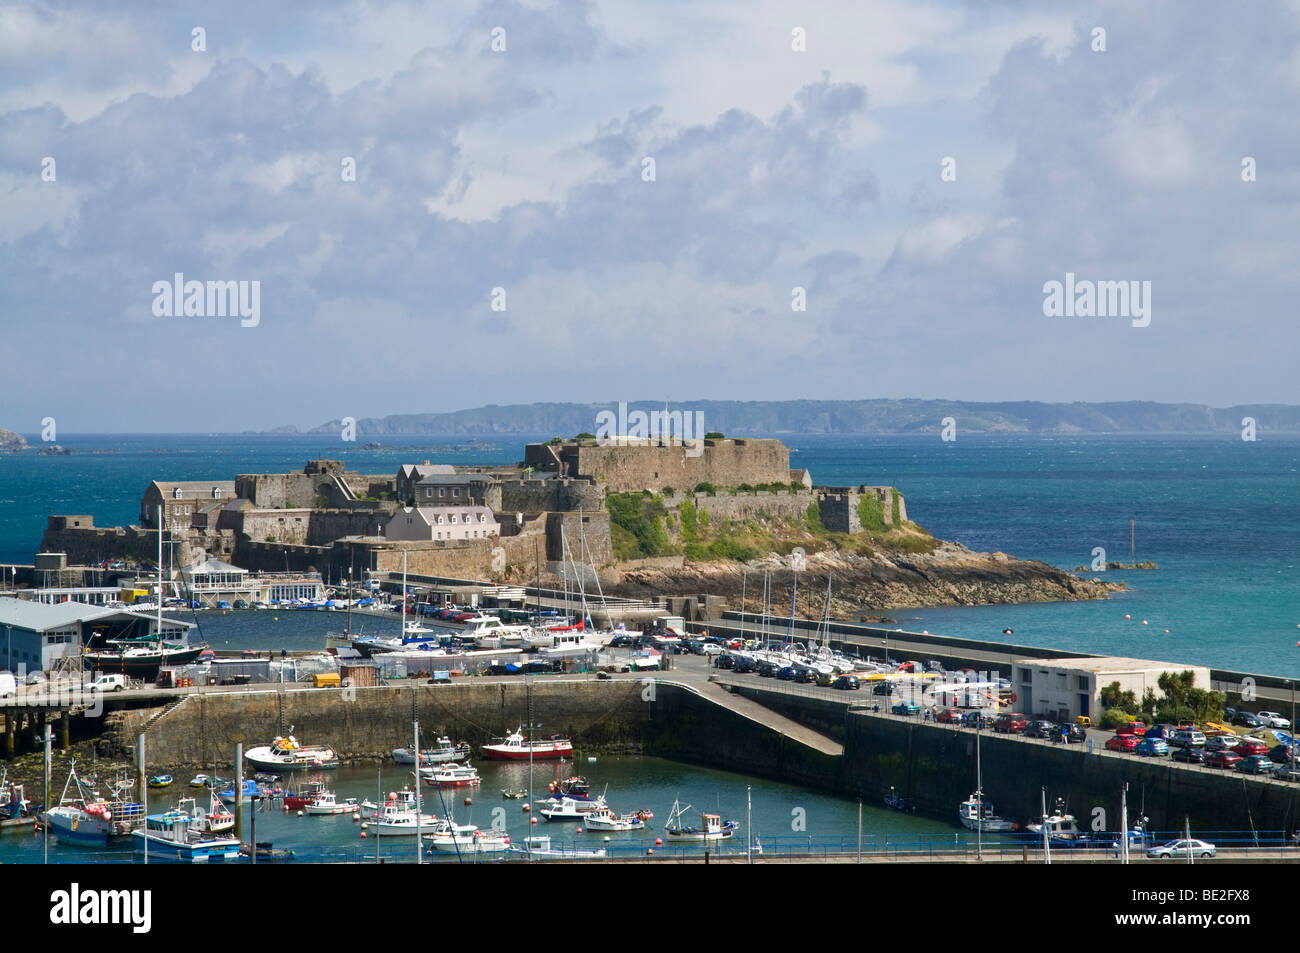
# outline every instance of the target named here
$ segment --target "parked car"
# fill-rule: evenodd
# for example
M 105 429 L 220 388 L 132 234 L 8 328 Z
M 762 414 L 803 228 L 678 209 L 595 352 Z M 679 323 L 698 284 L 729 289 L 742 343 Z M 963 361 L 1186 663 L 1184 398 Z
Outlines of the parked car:
M 1207 752 L 1203 747 L 1185 747 L 1173 749 L 1172 760 L 1178 761 L 1191 764 L 1204 764 Z
M 1242 739 L 1238 745 L 1234 748 L 1235 752 L 1242 756 L 1263 755 L 1267 754 L 1269 749 L 1266 743 L 1258 739 L 1246 737 Z
M 1179 747 L 1204 746 L 1207 742 L 1207 737 L 1202 732 L 1192 729 L 1183 729 L 1179 728 L 1171 732 L 1168 741 L 1168 745 Z
M 1216 854 L 1215 845 L 1195 839 L 1187 840 L 1180 839 L 1161 846 L 1150 848 L 1147 852 L 1147 857 L 1161 859 L 1187 858 L 1191 856 L 1197 858 L 1213 858 Z
M 892 682 L 885 680 L 877 680 L 873 682 L 872 693 L 875 695 L 881 695 L 888 696 L 893 694 L 894 687 Z
M 757 667 L 755 660 L 747 656 L 736 656 L 734 663 L 733 670 L 738 674 L 750 673 L 755 671 Z
M 1168 755 L 1170 750 L 1168 745 L 1164 740 L 1157 738 L 1145 738 L 1137 744 L 1135 750 L 1138 755 L 1146 757 L 1155 757 Z
M 800 671 L 793 666 L 786 666 L 777 670 L 776 677 L 780 680 L 794 681 Z
M 1028 721 L 1022 713 L 1003 713 L 996 718 L 993 724 L 993 729 L 1000 733 L 1018 733 L 1025 731 Z
M 1276 712 L 1265 711 L 1259 711 L 1256 716 L 1266 725 L 1273 728 L 1291 728 L 1291 721 Z
M 724 654 L 717 657 L 714 661 L 714 667 L 721 669 L 734 670 L 736 663 L 736 656 Z
M 979 711 L 972 711 L 966 713 L 963 717 L 963 723 L 965 727 L 979 729 L 987 729 L 992 727 L 996 719 Z
M 763 677 L 775 677 L 780 668 L 774 663 L 769 661 L 763 661 L 758 664 L 756 673 Z
M 1237 714 L 1232 723 L 1238 725 L 1253 728 L 1263 726 L 1258 717 L 1253 713 L 1240 710 Z
M 1264 754 L 1257 754 L 1244 757 L 1237 766 L 1236 770 L 1245 774 L 1271 774 L 1274 767 L 1273 761 Z
M 1240 755 L 1231 750 L 1226 749 L 1208 752 L 1204 761 L 1206 767 L 1215 768 L 1233 769 L 1242 760 Z
M 1064 740 L 1068 743 L 1083 743 L 1087 737 L 1086 729 L 1079 724 L 1068 724 L 1062 723 L 1054 726 L 1055 730 L 1054 738 L 1058 735 L 1064 735 Z
M 1221 735 L 1207 739 L 1204 747 L 1207 752 L 1229 750 L 1233 750 L 1239 745 L 1241 740 L 1239 736 L 1233 735 Z
M 904 701 L 900 701 L 892 706 L 891 710 L 893 714 L 904 715 L 912 715 L 919 714 L 920 708 L 918 704 Z
M 1138 737 L 1143 735 L 1147 727 L 1143 721 L 1134 721 L 1117 726 L 1116 733 L 1120 735 L 1132 735 Z
M 1156 725 L 1146 729 L 1144 733 L 1144 737 L 1151 738 L 1157 738 L 1162 740 L 1169 741 L 1175 730 L 1165 725 Z
M 861 686 L 861 680 L 852 674 L 844 674 L 836 678 L 833 684 L 833 688 L 847 690 L 860 690 Z
M 1295 782 L 1300 780 L 1300 762 L 1287 762 L 1289 763 L 1279 764 L 1274 766 L 1272 773 L 1274 777 L 1280 780 Z
M 1132 734 L 1122 735 L 1118 734 L 1107 740 L 1105 747 L 1110 750 L 1124 752 L 1133 752 L 1137 747 L 1139 742 L 1137 736 Z
M 1293 761 L 1300 760 L 1300 749 L 1286 744 L 1279 744 L 1269 750 L 1268 754 L 1271 760 L 1278 764 L 1285 764 Z
M 957 709 L 945 709 L 938 712 L 935 719 L 937 722 L 949 724 L 963 724 L 964 713 Z
M 1035 720 L 1027 723 L 1023 730 L 1024 737 L 1041 738 L 1046 739 L 1052 736 L 1055 727 L 1052 722 L 1045 720 Z

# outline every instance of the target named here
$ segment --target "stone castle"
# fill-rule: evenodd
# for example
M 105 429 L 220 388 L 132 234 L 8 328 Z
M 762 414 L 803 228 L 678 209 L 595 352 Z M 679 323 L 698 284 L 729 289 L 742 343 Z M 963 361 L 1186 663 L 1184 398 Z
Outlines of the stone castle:
M 469 580 L 531 574 L 538 563 L 553 567 L 570 557 L 602 567 L 614 561 L 606 493 L 662 492 L 671 507 L 690 497 L 713 516 L 740 519 L 767 516 L 799 517 L 816 500 L 828 530 L 859 532 L 858 501 L 862 494 L 875 493 L 889 523 L 906 520 L 900 493 L 890 487 L 815 488 L 807 470 L 789 469 L 789 449 L 776 439 L 707 439 L 700 445 L 640 440 L 612 446 L 584 438 L 529 445 L 518 467 L 475 467 L 405 464 L 396 475 L 359 473 L 337 460 L 312 460 L 300 471 L 281 474 L 241 474 L 232 481 L 152 482 L 143 493 L 139 526 L 98 528 L 90 515 L 50 516 L 41 551 L 66 553 L 68 564 L 89 564 L 122 557 L 150 563 L 156 558 L 160 515 L 176 567 L 214 556 L 246 569 L 278 572 L 316 570 L 334 578 L 359 578 L 367 571 L 400 571 L 404 552 L 410 573 Z

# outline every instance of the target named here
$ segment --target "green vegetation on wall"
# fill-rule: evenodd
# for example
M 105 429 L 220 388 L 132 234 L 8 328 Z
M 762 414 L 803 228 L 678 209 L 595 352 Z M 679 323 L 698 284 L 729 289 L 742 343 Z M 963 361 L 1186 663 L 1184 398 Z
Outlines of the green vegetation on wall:
M 885 523 L 883 503 L 872 493 L 868 492 L 860 495 L 858 501 L 858 514 L 862 529 L 867 532 L 885 532 L 888 528 Z
M 667 512 L 661 499 L 656 496 L 644 496 L 639 493 L 607 494 L 606 503 L 611 521 L 611 534 L 615 558 L 621 560 L 670 555 L 676 552 L 667 534 L 664 523 Z

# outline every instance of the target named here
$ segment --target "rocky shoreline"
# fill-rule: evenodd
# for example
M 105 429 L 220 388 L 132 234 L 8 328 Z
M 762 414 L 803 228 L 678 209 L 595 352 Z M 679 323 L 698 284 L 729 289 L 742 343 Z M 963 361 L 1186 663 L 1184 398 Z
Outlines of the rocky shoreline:
M 1081 578 L 1040 561 L 1025 561 L 1003 553 L 976 553 L 957 543 L 943 542 L 931 554 L 862 554 L 827 551 L 808 555 L 800 577 L 796 614 L 810 619 L 823 616 L 827 575 L 832 576 L 831 618 L 876 621 L 882 610 L 896 609 L 1091 600 L 1108 598 L 1110 593 L 1127 589 L 1124 583 Z M 606 590 L 612 594 L 631 598 L 708 593 L 724 596 L 732 610 L 740 609 L 744 575 L 748 576 L 746 603 L 753 608 L 761 595 L 761 574 L 772 572 L 772 603 L 788 614 L 793 578 L 789 557 L 772 556 L 742 564 L 734 562 L 689 562 L 680 568 L 637 568 L 624 571 L 620 582 Z

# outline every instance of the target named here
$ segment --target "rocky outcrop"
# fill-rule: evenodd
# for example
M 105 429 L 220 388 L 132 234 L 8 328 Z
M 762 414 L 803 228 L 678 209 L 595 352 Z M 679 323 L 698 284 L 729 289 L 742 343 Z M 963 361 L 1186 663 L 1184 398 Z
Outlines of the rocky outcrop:
M 1127 587 L 1123 584 L 1080 578 L 1042 562 L 1020 560 L 1003 553 L 976 553 L 957 543 L 944 542 L 929 554 L 911 554 L 822 552 L 809 555 L 800 576 L 797 615 L 812 618 L 821 618 L 826 591 L 825 576 L 832 575 L 831 618 L 859 618 L 863 612 L 885 609 L 1087 600 L 1103 598 Z M 624 571 L 622 582 L 610 590 L 613 594 L 643 599 L 664 594 L 691 595 L 706 592 L 726 596 L 730 608 L 739 609 L 742 590 L 742 572 L 748 573 L 747 602 L 754 607 L 761 592 L 761 573 L 772 572 L 772 603 L 780 614 L 789 612 L 793 574 L 789 558 L 774 555 L 742 565 L 736 562 L 689 562 L 680 569 L 640 568 Z
M 0 452 L 19 452 L 26 449 L 28 445 L 27 441 L 22 435 L 6 430 L 0 429 Z

